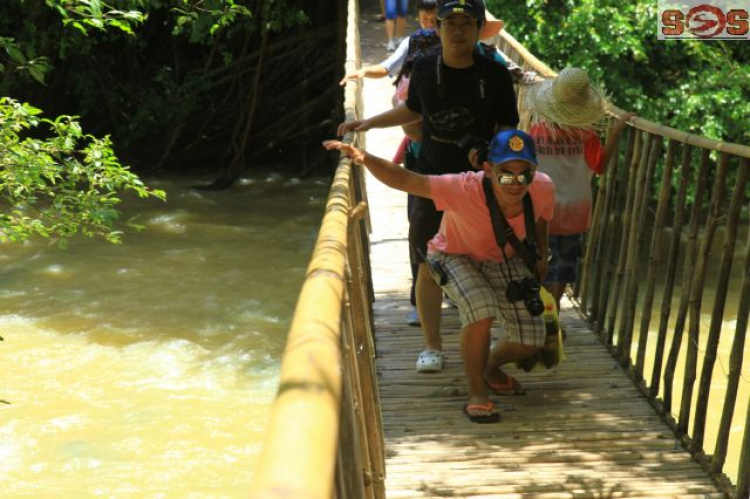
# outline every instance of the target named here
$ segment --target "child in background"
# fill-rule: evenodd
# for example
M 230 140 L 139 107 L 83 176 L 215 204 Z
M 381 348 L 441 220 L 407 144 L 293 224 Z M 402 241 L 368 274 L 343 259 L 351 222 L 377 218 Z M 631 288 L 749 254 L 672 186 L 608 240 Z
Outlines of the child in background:
M 559 310 L 560 300 L 568 283 L 577 282 L 578 262 L 582 253 L 582 236 L 589 228 L 591 222 L 592 204 L 591 180 L 594 174 L 602 174 L 615 150 L 617 140 L 629 118 L 635 114 L 628 113 L 619 118 L 609 136 L 605 148 L 601 143 L 597 133 L 605 124 L 605 114 L 608 104 L 604 91 L 592 84 L 585 70 L 578 68 L 566 68 L 554 79 L 544 81 L 527 88 L 526 107 L 534 116 L 530 132 L 535 142 L 540 171 L 552 178 L 556 189 L 554 214 L 549 226 L 549 242 L 551 258 L 548 274 L 543 284 L 554 296 Z

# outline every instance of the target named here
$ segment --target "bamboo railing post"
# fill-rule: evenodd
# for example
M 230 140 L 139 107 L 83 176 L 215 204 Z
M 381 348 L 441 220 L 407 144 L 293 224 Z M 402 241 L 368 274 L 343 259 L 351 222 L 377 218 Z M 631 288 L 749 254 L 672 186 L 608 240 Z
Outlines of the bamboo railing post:
M 597 220 L 592 220 L 592 227 L 599 227 L 598 235 L 589 242 L 594 249 L 592 260 L 589 264 L 584 263 L 584 275 L 590 271 L 586 270 L 592 266 L 595 268 L 591 272 L 592 279 L 582 279 L 584 283 L 591 282 L 591 306 L 589 314 L 589 319 L 597 325 L 601 323 L 600 306 L 602 302 L 601 291 L 602 283 L 604 279 L 606 258 L 606 242 L 610 240 L 610 218 L 615 196 L 615 190 L 620 161 L 619 155 L 620 145 L 620 137 L 618 137 L 610 167 L 600 178 L 599 196 L 603 197 L 601 213 Z M 588 285 L 581 289 L 581 300 L 583 303 L 588 291 Z
M 382 426 L 379 394 L 376 381 L 374 332 L 370 318 L 370 299 L 366 280 L 369 267 L 365 266 L 367 254 L 361 243 L 361 234 L 365 229 L 362 222 L 366 209 L 366 203 L 360 202 L 350 213 L 348 256 L 350 267 L 352 289 L 349 294 L 353 320 L 352 327 L 355 366 L 359 376 L 359 384 L 361 388 L 361 411 L 363 419 L 363 434 L 367 441 L 368 454 L 365 485 L 371 486 L 372 492 L 371 497 L 384 498 L 384 477 L 385 473 L 383 436 L 379 430 Z M 356 180 L 352 178 L 351 186 L 356 185 Z
M 722 470 L 725 462 L 731 425 L 737 402 L 737 394 L 742 368 L 748 321 L 748 314 L 750 310 L 750 232 L 749 230 L 745 250 L 744 267 L 743 271 L 744 277 L 740 294 L 740 300 L 736 320 L 736 326 L 730 355 L 727 388 L 712 461 L 712 470 L 717 473 Z M 750 161 L 743 159 L 741 169 L 747 170 L 750 166 Z M 747 435 L 749 427 L 745 426 Z
M 742 162 L 736 180 L 725 226 L 726 230 L 712 314 L 701 373 L 692 439 L 695 451 L 702 450 L 703 445 L 710 387 L 720 338 L 725 306 L 737 235 L 737 228 L 741 209 L 745 200 L 745 192 L 748 176 L 747 162 Z M 727 163 L 728 157 L 725 155 L 720 158 L 720 162 Z
M 596 192 L 594 208 L 591 220 L 590 228 L 586 236 L 586 242 L 581 275 L 579 279 L 580 284 L 580 291 L 579 302 L 581 310 L 587 315 L 589 321 L 595 320 L 596 311 L 593 308 L 589 309 L 589 282 L 598 279 L 592 268 L 592 262 L 597 244 L 601 238 L 600 234 L 604 231 L 601 222 L 607 195 L 607 179 L 605 175 L 598 178 L 598 186 Z M 607 130 L 609 135 L 612 128 L 611 123 Z M 618 154 L 613 154 L 614 158 Z
M 359 433 L 361 426 L 361 418 L 358 413 L 362 411 L 359 407 L 356 381 L 350 376 L 344 376 L 342 382 L 342 396 L 339 410 L 340 416 L 339 436 L 337 448 L 336 489 L 336 498 L 342 499 L 351 497 L 361 499 L 369 497 L 365 495 L 366 487 L 362 470 L 366 468 L 367 464 L 363 460 L 368 453 L 362 447 L 363 442 Z M 350 330 L 344 326 L 341 342 L 343 361 L 346 371 L 351 374 L 352 362 L 352 350 Z M 343 322 L 351 321 L 351 308 L 344 304 L 346 309 L 342 315 Z
M 676 319 L 670 351 L 665 369 L 664 380 L 664 410 L 666 414 L 671 413 L 672 404 L 673 381 L 681 346 L 687 314 L 690 294 L 690 281 L 695 265 L 697 241 L 704 194 L 705 193 L 710 162 L 710 150 L 702 149 L 700 166 L 696 174 L 696 188 L 691 212 L 688 236 L 686 243 L 686 252 L 683 267 L 680 302 Z
M 692 279 L 690 285 L 688 341 L 685 364 L 685 371 L 678 428 L 679 433 L 687 434 L 689 425 L 694 385 L 697 374 L 697 366 L 700 335 L 700 315 L 705 277 L 714 236 L 720 222 L 720 214 L 725 184 L 728 156 L 724 153 L 720 153 L 718 164 L 711 197 L 711 207 Z
M 662 174 L 661 185 L 659 197 L 652 235 L 652 239 L 649 254 L 649 262 L 646 281 L 646 290 L 643 304 L 641 310 L 641 321 L 635 367 L 636 378 L 640 381 L 644 379 L 644 369 L 646 349 L 654 297 L 657 271 L 661 262 L 661 241 L 663 228 L 671 192 L 671 182 L 674 165 L 674 159 L 676 143 L 674 140 L 669 140 L 665 164 Z
M 640 257 L 640 236 L 648 209 L 647 202 L 648 185 L 655 162 L 656 150 L 661 141 L 649 133 L 644 142 L 635 191 L 627 244 L 627 252 L 625 268 L 625 300 L 622 317 L 618 333 L 618 351 L 621 364 L 625 367 L 630 361 L 633 323 L 637 302 L 638 279 L 637 272 L 637 264 Z
M 632 159 L 626 187 L 627 196 L 625 208 L 622 217 L 622 221 L 619 252 L 617 267 L 613 286 L 614 288 L 612 301 L 614 305 L 608 318 L 607 331 L 608 331 L 607 344 L 613 344 L 613 337 L 616 321 L 618 309 L 620 308 L 620 301 L 619 297 L 625 274 L 625 264 L 627 257 L 627 244 L 624 244 L 627 240 L 631 223 L 633 206 L 635 195 L 635 186 L 640 162 L 641 148 L 641 141 L 645 133 L 637 132 L 636 134 Z M 617 341 L 618 349 L 622 338 L 618 335 Z
M 735 499 L 744 499 L 750 497 L 750 431 L 747 430 L 750 428 L 750 403 L 749 403 L 746 411 L 745 428 L 740 457 L 738 471 L 738 478 Z
M 342 425 L 340 449 L 347 441 L 351 441 L 349 451 L 345 456 L 348 462 L 343 464 L 347 474 L 346 482 L 352 484 L 341 497 L 354 497 L 366 499 L 374 499 L 375 495 L 372 485 L 372 469 L 366 419 L 367 409 L 366 395 L 363 384 L 363 378 L 360 374 L 357 356 L 358 345 L 354 333 L 359 324 L 355 317 L 357 313 L 357 297 L 351 295 L 356 287 L 351 267 L 347 273 L 347 293 L 344 305 L 345 311 L 342 315 L 342 350 L 345 370 L 349 375 L 344 377 L 346 389 L 349 395 L 346 402 L 341 405 L 342 421 L 347 420 L 352 426 L 348 428 L 349 436 L 345 433 Z
M 615 254 L 620 246 L 622 236 L 621 223 L 625 209 L 626 198 L 629 191 L 628 177 L 630 170 L 627 166 L 631 164 L 635 148 L 636 137 L 640 133 L 634 128 L 628 128 L 628 139 L 625 156 L 623 162 L 623 167 L 619 171 L 619 177 L 614 188 L 613 203 L 613 215 L 611 236 L 607 238 L 604 254 L 604 262 L 606 279 L 604 289 L 598 292 L 601 301 L 599 314 L 600 318 L 596 324 L 596 332 L 608 347 L 612 345 L 614 327 L 608 328 L 605 334 L 605 325 L 608 314 L 609 300 L 614 279 L 613 275 L 618 267 L 615 258 Z
M 674 288 L 675 278 L 685 213 L 685 206 L 691 161 L 691 149 L 690 145 L 684 145 L 680 170 L 680 182 L 675 207 L 675 213 L 667 266 L 667 272 L 661 306 L 659 327 L 654 357 L 654 364 L 649 391 L 651 397 L 656 398 L 659 393 L 663 360 L 668 326 L 671 313 L 671 304 Z

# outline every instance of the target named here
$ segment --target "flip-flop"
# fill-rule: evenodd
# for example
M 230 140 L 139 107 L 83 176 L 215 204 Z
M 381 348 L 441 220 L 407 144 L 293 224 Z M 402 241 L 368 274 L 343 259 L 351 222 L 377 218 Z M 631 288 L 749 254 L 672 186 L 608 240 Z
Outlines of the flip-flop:
M 463 406 L 463 412 L 471 422 L 481 424 L 496 423 L 501 420 L 501 415 L 497 412 L 493 412 L 495 407 L 493 402 L 490 401 L 485 404 L 467 404 Z M 468 411 L 479 410 L 490 411 L 490 414 L 483 414 L 473 415 Z
M 498 383 L 485 380 L 485 384 L 496 394 L 501 396 L 508 395 L 525 395 L 526 391 L 516 379 L 504 372 L 506 378 L 505 382 Z

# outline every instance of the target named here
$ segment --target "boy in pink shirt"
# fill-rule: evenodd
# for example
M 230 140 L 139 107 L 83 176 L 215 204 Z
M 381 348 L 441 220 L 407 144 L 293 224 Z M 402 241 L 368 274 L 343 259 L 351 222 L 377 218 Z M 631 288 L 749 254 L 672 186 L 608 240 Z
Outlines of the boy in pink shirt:
M 461 353 L 468 384 L 469 399 L 463 410 L 471 422 L 494 423 L 501 418 L 487 394 L 487 388 L 520 393 L 518 382 L 498 369 L 503 364 L 522 360 L 537 354 L 545 342 L 545 329 L 540 310 L 534 310 L 534 292 L 538 300 L 539 281 L 546 274 L 548 253 L 547 240 L 547 224 L 553 215 L 554 187 L 548 176 L 536 172 L 537 163 L 533 141 L 526 133 L 516 129 L 499 132 L 493 139 L 482 171 L 442 175 L 421 175 L 338 141 L 324 141 L 324 148 L 342 150 L 354 163 L 366 166 L 377 179 L 391 187 L 433 200 L 437 209 L 444 212 L 439 231 L 429 242 L 427 260 L 433 277 L 458 306 L 461 323 Z M 504 320 L 506 337 L 489 353 L 490 327 L 494 319 Z M 496 212 L 495 223 L 506 223 L 501 237 L 494 228 L 490 210 Z M 530 256 L 535 262 L 533 273 L 522 256 Z M 525 255 L 516 254 L 516 244 L 525 245 Z M 533 238 L 526 236 L 529 229 L 535 233 Z M 510 230 L 517 239 L 511 242 Z

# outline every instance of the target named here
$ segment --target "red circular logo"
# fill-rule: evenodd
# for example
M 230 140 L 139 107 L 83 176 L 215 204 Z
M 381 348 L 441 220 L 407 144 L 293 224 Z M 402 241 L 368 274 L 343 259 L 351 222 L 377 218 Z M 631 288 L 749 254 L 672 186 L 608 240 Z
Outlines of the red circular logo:
M 691 33 L 700 38 L 711 38 L 723 32 L 726 25 L 726 17 L 721 9 L 711 5 L 702 4 L 694 7 L 689 11 L 686 17 L 686 26 Z

